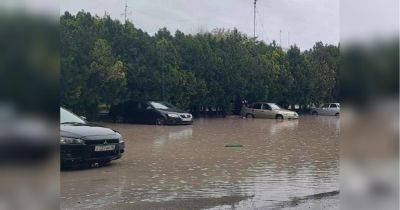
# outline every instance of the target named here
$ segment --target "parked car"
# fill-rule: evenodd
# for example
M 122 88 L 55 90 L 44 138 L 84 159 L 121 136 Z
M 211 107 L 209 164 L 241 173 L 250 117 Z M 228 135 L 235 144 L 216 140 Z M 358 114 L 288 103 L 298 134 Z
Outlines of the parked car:
M 90 164 L 103 165 L 120 158 L 124 152 L 125 146 L 121 135 L 117 131 L 94 124 L 90 123 L 74 114 L 66 109 L 60 107 L 60 154 L 61 166 L 80 166 L 86 164 Z
M 327 103 L 325 104 L 324 104 L 320 107 L 311 109 L 311 113 L 314 115 L 324 115 L 339 116 L 340 114 L 340 104 L 338 103 Z
M 296 112 L 284 109 L 283 109 L 276 104 L 274 103 L 261 102 L 257 102 L 247 107 L 244 106 L 242 109 L 242 116 L 246 117 L 247 118 L 262 118 L 281 119 L 298 119 L 298 115 Z
M 115 106 L 112 106 L 110 109 L 109 116 L 117 122 L 124 122 L 146 124 L 164 125 L 193 124 L 193 118 L 192 114 L 188 113 L 166 102 L 146 101 L 142 102 L 134 101 L 129 101 Z

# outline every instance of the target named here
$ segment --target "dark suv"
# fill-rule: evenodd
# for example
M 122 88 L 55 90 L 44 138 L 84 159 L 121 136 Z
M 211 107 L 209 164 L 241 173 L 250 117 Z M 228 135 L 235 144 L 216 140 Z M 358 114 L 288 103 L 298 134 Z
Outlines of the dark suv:
M 91 164 L 101 165 L 106 164 L 113 160 L 118 159 L 121 157 L 125 147 L 124 142 L 121 136 L 117 131 L 97 125 L 89 123 L 85 120 L 77 116 L 71 112 L 63 108 L 60 108 L 60 151 L 61 167 L 80 166 L 88 164 L 93 165 Z
M 193 124 L 193 118 L 191 114 L 181 110 L 178 108 L 166 102 L 147 101 L 143 102 L 133 101 L 129 101 L 112 107 L 111 106 L 109 114 L 110 118 L 117 122 L 125 122 L 132 123 L 149 124 L 162 125 L 166 124 L 170 125 L 189 124 Z

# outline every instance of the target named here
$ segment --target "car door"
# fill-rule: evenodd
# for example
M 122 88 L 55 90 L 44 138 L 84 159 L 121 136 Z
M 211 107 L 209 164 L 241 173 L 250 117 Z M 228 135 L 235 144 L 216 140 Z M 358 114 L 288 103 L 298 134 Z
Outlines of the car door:
M 140 102 L 134 102 L 131 107 L 132 111 L 133 115 L 132 113 L 134 120 L 133 118 L 133 122 L 138 123 L 142 123 L 143 118 L 140 106 Z
M 329 108 L 330 104 L 324 104 L 320 109 L 320 111 L 318 113 L 321 115 L 328 115 L 329 113 Z
M 137 123 L 140 118 L 139 119 L 137 108 L 137 102 L 128 102 L 126 106 L 125 111 L 127 112 L 127 116 L 128 116 L 127 122 L 136 123 Z
M 143 111 L 144 115 L 145 122 L 149 124 L 154 124 L 156 121 L 156 119 L 162 117 L 160 114 L 160 112 L 152 106 L 151 106 L 150 102 L 146 102 L 142 104 Z
M 263 118 L 262 109 L 262 104 L 260 103 L 255 103 L 252 108 L 252 115 L 253 113 L 254 117 L 259 118 Z
M 329 112 L 328 114 L 331 115 L 336 115 L 334 114 L 339 113 L 339 106 L 338 108 L 337 104 L 332 103 L 331 105 L 330 103 Z
M 264 118 L 275 118 L 275 114 L 273 113 L 272 109 L 269 104 L 264 103 L 262 106 L 262 114 Z
M 147 102 L 140 102 L 138 105 L 138 107 L 140 111 L 141 121 L 142 123 L 151 124 L 155 122 L 154 115 L 153 117 L 154 108 Z

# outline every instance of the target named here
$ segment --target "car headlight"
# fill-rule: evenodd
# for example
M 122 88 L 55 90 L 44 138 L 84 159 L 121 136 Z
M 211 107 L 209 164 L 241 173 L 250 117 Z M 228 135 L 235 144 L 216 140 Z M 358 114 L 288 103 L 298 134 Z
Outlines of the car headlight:
M 63 137 L 61 137 L 60 140 L 60 144 L 65 144 L 63 145 L 69 144 L 73 144 L 77 145 L 81 144 L 85 144 L 85 141 L 81 139 L 77 138 Z
M 168 114 L 168 116 L 174 118 L 178 118 L 180 116 L 177 114 Z
M 119 143 L 124 143 L 124 141 L 121 135 L 118 140 L 119 140 Z

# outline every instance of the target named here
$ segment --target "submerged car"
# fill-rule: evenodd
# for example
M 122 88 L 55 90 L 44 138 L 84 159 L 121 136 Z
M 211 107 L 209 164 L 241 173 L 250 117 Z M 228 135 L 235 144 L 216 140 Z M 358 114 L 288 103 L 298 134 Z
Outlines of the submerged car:
M 63 108 L 60 108 L 60 154 L 61 166 L 79 166 L 87 164 L 103 165 L 120 158 L 124 152 L 125 146 L 121 135 L 117 131 L 94 124 L 88 122 L 80 117 L 77 116 L 71 112 Z
M 247 118 L 262 118 L 281 119 L 298 119 L 299 116 L 296 112 L 284 109 L 283 109 L 276 104 L 274 103 L 261 102 L 257 102 L 247 107 L 243 106 L 241 115 Z
M 339 116 L 340 114 L 340 104 L 338 103 L 327 103 L 325 104 L 324 104 L 320 107 L 311 109 L 311 114 L 316 115 L 322 115 Z
M 142 102 L 134 101 L 130 101 L 111 107 L 109 112 L 110 118 L 117 122 L 139 123 L 142 124 L 169 125 L 193 124 L 193 116 L 189 113 L 182 110 L 166 102 L 146 101 Z

